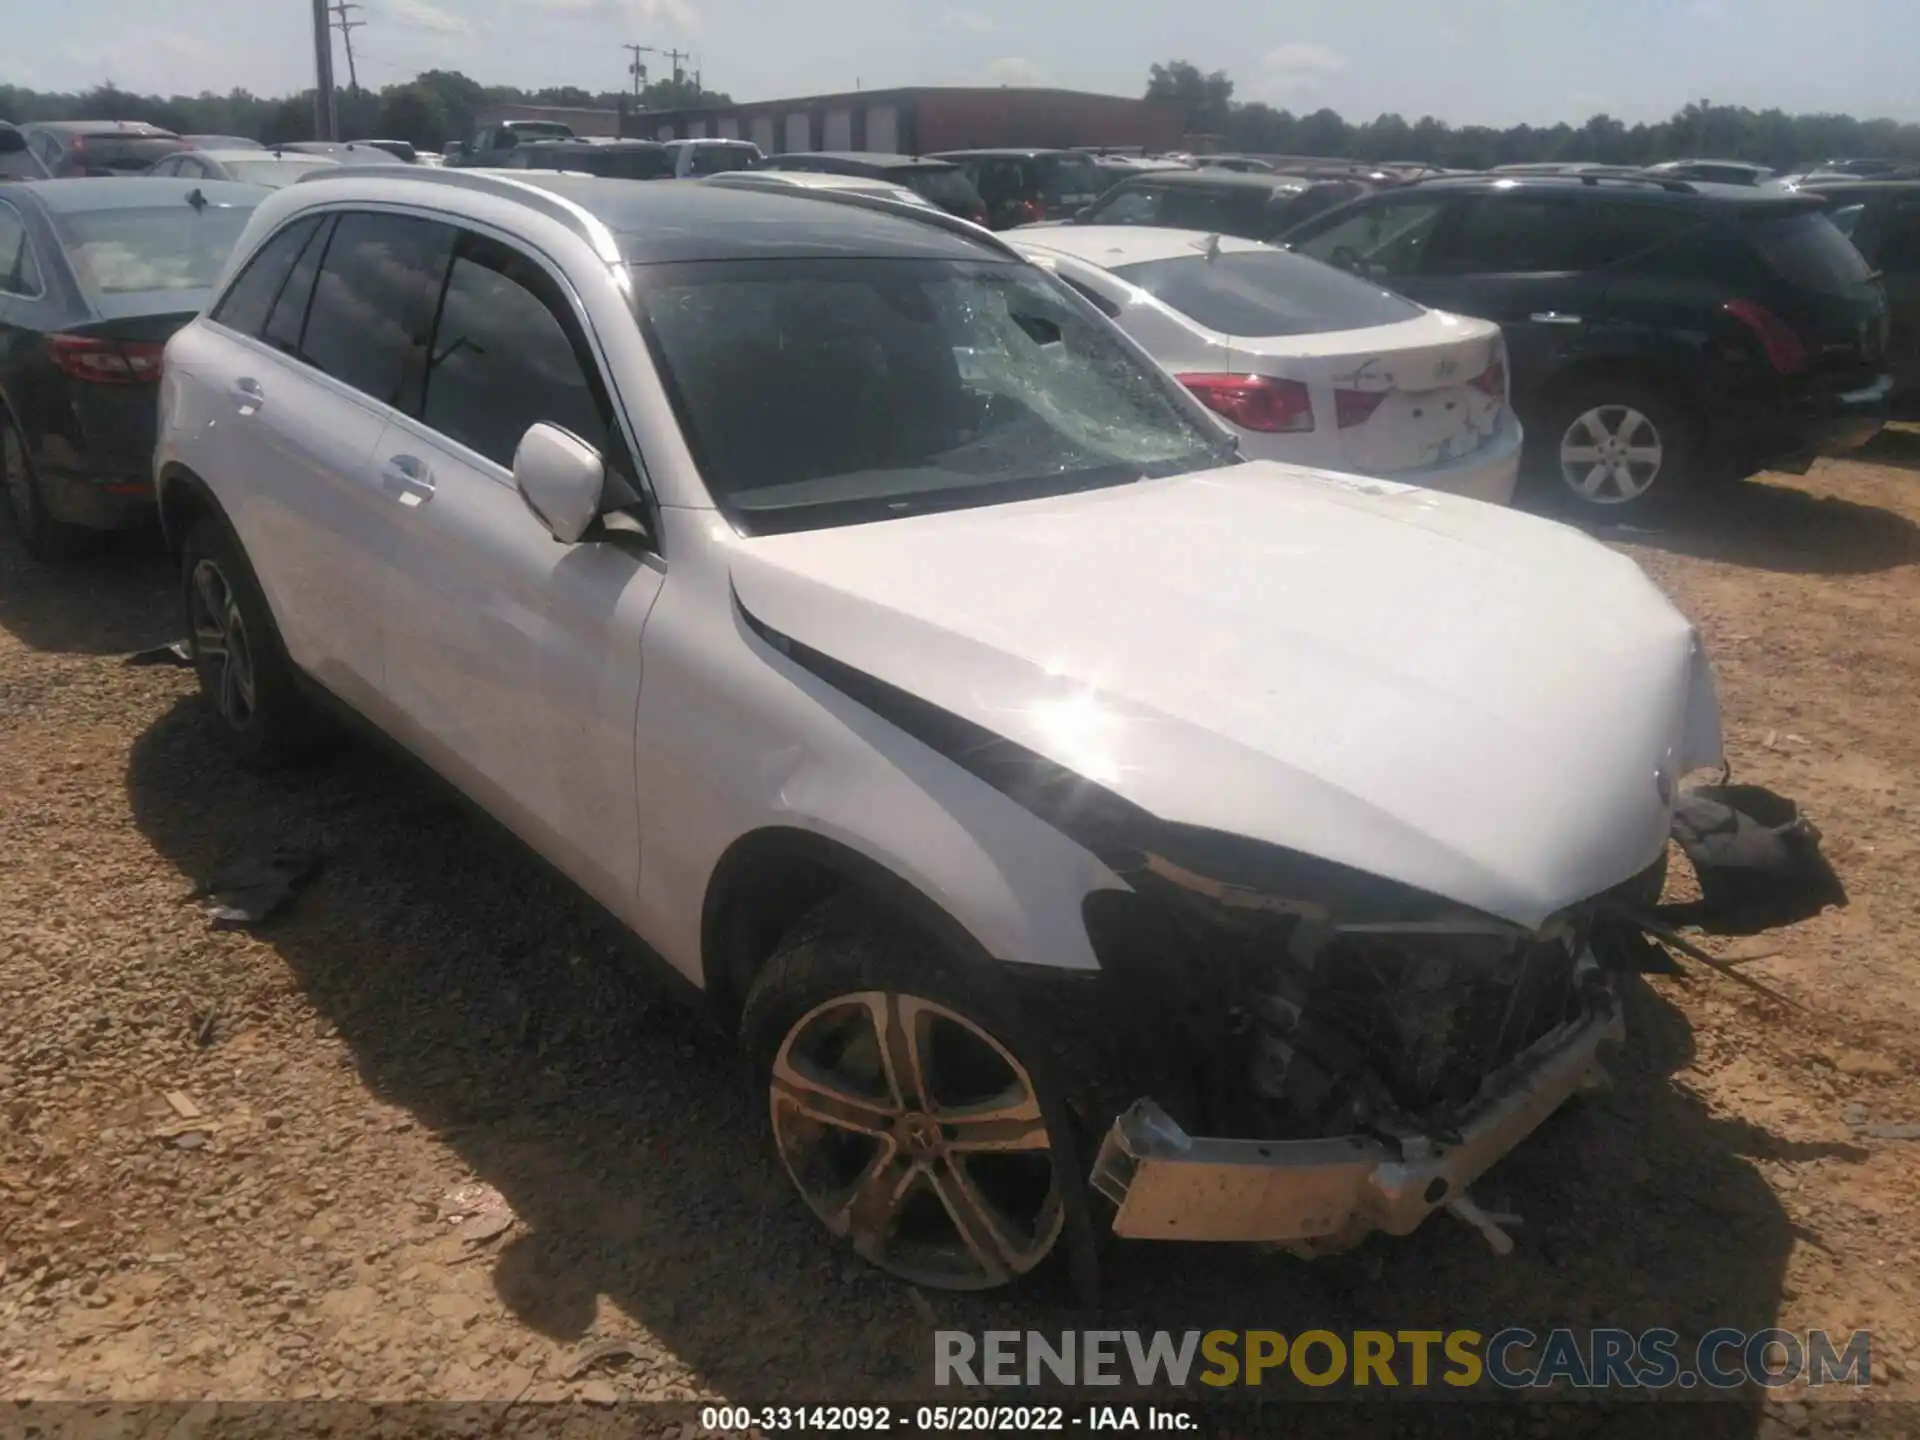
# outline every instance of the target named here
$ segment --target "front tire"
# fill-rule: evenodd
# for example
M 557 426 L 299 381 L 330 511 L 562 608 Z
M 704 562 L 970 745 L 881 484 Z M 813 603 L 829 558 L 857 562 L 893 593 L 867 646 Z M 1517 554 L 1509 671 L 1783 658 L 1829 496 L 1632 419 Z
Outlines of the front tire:
M 857 895 L 829 901 L 799 924 L 757 977 L 746 1002 L 741 1031 L 755 1080 L 766 1089 L 775 1148 L 795 1188 L 824 1225 L 868 1261 L 908 1283 L 945 1290 L 986 1290 L 1016 1282 L 1048 1260 L 1066 1230 L 1075 1181 L 1072 1147 L 1014 1020 L 984 982 L 965 973 L 927 936 Z
M 1550 509 L 1597 521 L 1622 521 L 1669 509 L 1696 485 L 1696 428 L 1691 417 L 1648 382 L 1625 375 L 1582 377 L 1561 388 L 1527 424 L 1530 442 L 1529 479 L 1537 498 Z
M 318 726 L 303 695 L 257 581 L 236 536 L 220 516 L 208 514 L 191 526 L 181 549 L 181 579 L 190 651 L 201 689 L 235 758 L 247 769 L 267 769 L 290 758 L 312 740 Z

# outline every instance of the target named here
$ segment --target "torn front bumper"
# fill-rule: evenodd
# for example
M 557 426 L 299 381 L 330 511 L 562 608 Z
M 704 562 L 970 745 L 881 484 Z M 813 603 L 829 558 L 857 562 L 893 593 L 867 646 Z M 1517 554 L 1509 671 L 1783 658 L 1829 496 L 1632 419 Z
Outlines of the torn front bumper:
M 1606 1003 L 1546 1036 L 1489 1079 L 1478 1101 L 1447 1141 L 1418 1138 L 1392 1143 L 1366 1136 L 1284 1141 L 1192 1137 L 1150 1099 L 1139 1100 L 1117 1119 L 1103 1143 L 1090 1177 L 1094 1187 L 1119 1207 L 1112 1227 L 1119 1236 L 1166 1240 L 1291 1243 L 1315 1251 L 1338 1251 L 1376 1230 L 1404 1236 L 1435 1210 L 1464 1197 L 1471 1183 L 1523 1140 L 1569 1097 L 1599 1077 L 1598 1048 L 1625 1037 L 1617 1002 L 1609 990 Z

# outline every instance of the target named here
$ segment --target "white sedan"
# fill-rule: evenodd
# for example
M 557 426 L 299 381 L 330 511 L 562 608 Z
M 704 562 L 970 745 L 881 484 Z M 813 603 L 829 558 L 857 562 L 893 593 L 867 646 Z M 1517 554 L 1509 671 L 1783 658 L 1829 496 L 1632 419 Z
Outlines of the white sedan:
M 1514 495 L 1523 431 L 1509 404 L 1506 347 L 1497 324 L 1426 308 L 1317 261 L 1254 241 L 1171 229 L 1069 225 L 1009 233 L 1005 238 L 1105 312 L 1237 433 L 1248 456 L 1384 478 L 1504 504 Z

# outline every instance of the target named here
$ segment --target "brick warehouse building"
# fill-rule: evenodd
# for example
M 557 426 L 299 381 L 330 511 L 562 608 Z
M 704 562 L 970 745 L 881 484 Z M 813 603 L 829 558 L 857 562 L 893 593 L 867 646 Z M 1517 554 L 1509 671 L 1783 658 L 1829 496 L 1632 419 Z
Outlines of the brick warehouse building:
M 714 137 L 752 140 L 766 153 L 856 150 L 916 154 L 945 150 L 1013 145 L 1067 148 L 1079 146 L 1141 147 L 1150 153 L 1178 148 L 1183 128 L 1178 110 L 1142 100 L 1067 90 L 1019 87 L 907 87 L 718 106 L 642 112 L 625 117 L 625 132 L 629 137 L 659 139 Z

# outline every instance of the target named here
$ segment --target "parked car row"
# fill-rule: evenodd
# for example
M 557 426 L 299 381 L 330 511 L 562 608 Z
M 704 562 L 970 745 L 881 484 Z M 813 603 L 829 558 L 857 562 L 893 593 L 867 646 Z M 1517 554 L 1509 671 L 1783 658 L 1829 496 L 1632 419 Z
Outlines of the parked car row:
M 263 197 L 214 287 L 182 268 L 208 306 L 166 344 L 154 469 L 193 661 L 215 725 L 244 765 L 268 767 L 345 712 L 414 753 L 594 897 L 741 1040 L 779 1164 L 829 1235 L 908 1282 L 962 1290 L 1008 1285 L 1063 1253 L 1093 1265 L 1097 1233 L 1336 1250 L 1448 1209 L 1489 1229 L 1469 1186 L 1594 1076 L 1600 1047 L 1623 1037 L 1622 976 L 1652 962 L 1640 930 L 1685 777 L 1722 761 L 1720 713 L 1700 636 L 1628 559 L 1563 526 L 1473 501 L 1248 458 L 1263 417 L 1309 416 L 1342 458 L 1477 436 L 1499 410 L 1500 338 L 1254 241 L 1078 226 L 1000 236 L 927 205 L 769 178 L 633 184 L 575 173 L 327 169 Z M 1326 323 L 1381 340 L 1377 362 L 1277 369 L 1260 396 L 1152 364 L 1152 305 L 1192 318 L 1216 337 L 1191 363 L 1266 377 L 1264 339 Z M 95 203 L 173 205 L 206 224 L 217 181 L 31 187 L 36 247 Z M 1835 262 L 1765 214 L 1754 254 Z M 1726 865 L 1681 827 L 1714 928 Z M 1776 918 L 1819 908 L 1803 875 L 1767 876 Z

